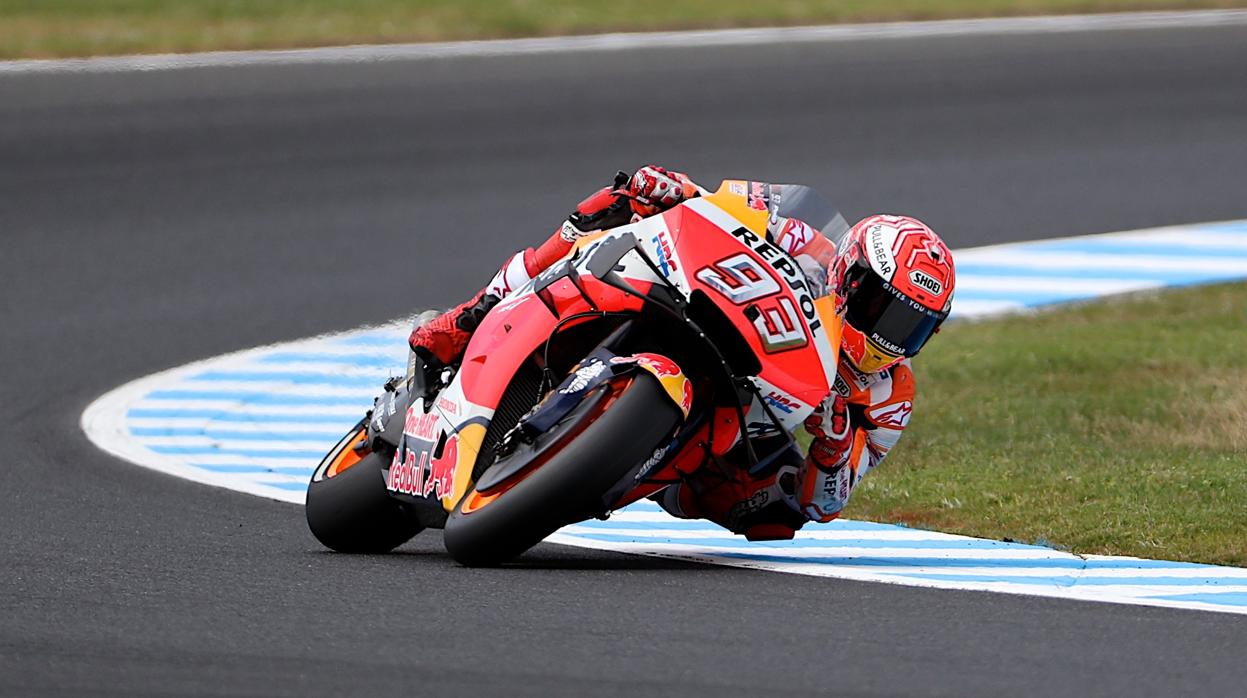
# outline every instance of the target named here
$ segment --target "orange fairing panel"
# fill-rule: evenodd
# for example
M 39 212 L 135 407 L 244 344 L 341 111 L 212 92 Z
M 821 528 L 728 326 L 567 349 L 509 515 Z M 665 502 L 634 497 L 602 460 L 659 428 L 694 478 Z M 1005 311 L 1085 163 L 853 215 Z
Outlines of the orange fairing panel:
M 835 310 L 835 299 L 831 296 L 823 296 L 815 300 L 815 305 L 825 333 L 828 339 L 837 360 L 831 362 L 834 366 L 838 361 L 838 355 L 843 328 L 843 317 L 837 314 Z
M 477 459 L 487 428 L 481 423 L 472 423 L 460 428 L 457 435 L 458 440 L 457 459 L 453 477 L 453 484 L 450 495 L 442 498 L 442 506 L 448 512 L 452 510 L 468 490 L 471 484 L 471 475 Z

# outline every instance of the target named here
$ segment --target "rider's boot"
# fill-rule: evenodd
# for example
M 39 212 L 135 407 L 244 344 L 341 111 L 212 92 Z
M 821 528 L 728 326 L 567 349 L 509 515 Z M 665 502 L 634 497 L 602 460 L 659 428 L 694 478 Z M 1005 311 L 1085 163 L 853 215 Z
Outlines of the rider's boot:
M 747 465 L 741 460 L 741 448 L 734 449 L 722 462 L 728 467 L 715 468 L 705 465 L 685 481 L 671 486 L 651 498 L 675 517 L 707 519 L 750 540 L 768 540 L 791 539 L 807 520 L 799 511 L 795 496 L 795 479 L 804 458 L 799 451 L 786 443 L 774 445 L 774 441 L 762 440 L 755 444 L 765 460 L 773 463 L 755 476 L 749 474 Z
M 409 343 L 413 352 L 422 359 L 429 370 L 439 370 L 457 361 L 462 355 L 472 334 L 484 316 L 501 298 L 485 289 L 481 290 L 466 302 L 430 319 L 427 314 L 421 315 L 428 320 L 416 326 L 409 337 Z

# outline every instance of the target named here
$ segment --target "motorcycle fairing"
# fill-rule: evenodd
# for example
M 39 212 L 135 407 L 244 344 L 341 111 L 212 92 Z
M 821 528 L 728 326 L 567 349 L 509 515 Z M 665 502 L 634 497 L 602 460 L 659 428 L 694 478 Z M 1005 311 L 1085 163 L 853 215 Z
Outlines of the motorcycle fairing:
M 691 200 L 662 215 L 669 230 L 673 230 L 684 273 L 693 289 L 722 300 L 716 301 L 759 357 L 766 356 L 761 373 L 752 379 L 763 401 L 769 394 L 794 409 L 775 412 L 784 428 L 794 429 L 832 389 L 838 352 L 840 321 L 829 298 L 815 298 L 797 262 L 766 239 L 767 211 L 750 208 L 743 197 L 720 188 L 720 192 Z M 775 333 L 775 323 L 787 323 L 788 338 L 798 329 L 803 341 L 778 348 L 766 344 L 768 332 Z M 738 284 L 738 289 L 754 282 L 759 292 L 733 300 L 715 280 Z M 729 236 L 741 251 L 724 256 L 721 240 L 707 240 L 710 235 Z M 749 423 L 769 421 L 764 409 L 756 399 L 750 409 Z M 723 262 L 733 260 L 747 261 L 745 272 L 722 269 Z
M 753 400 L 745 421 L 761 423 L 771 405 L 762 406 L 768 395 L 783 405 L 800 405 L 791 412 L 769 410 L 787 428 L 794 428 L 831 389 L 840 323 L 828 304 L 813 300 L 794 261 L 765 239 L 767 212 L 750 209 L 743 197 L 723 190 L 718 193 L 693 199 L 664 214 L 581 239 L 567 258 L 501 302 L 484 318 L 468 346 L 460 369 L 431 406 L 418 398 L 409 408 L 402 439 L 385 481 L 393 493 L 439 502 L 449 512 L 467 491 L 488 426 L 512 377 L 523 362 L 565 323 L 585 320 L 605 307 L 617 312 L 640 312 L 646 295 L 656 286 L 670 285 L 686 297 L 692 293 L 723 294 L 695 277 L 694 271 L 718 261 L 707 235 L 728 236 L 744 254 L 766 263 L 764 270 L 778 267 L 782 287 L 765 299 L 785 298 L 802 312 L 797 318 L 808 342 L 767 354 L 759 334 L 760 315 L 746 316 L 749 305 L 738 308 L 716 301 L 758 356 L 768 357 L 755 383 L 759 400 Z M 595 270 L 610 254 L 595 254 L 604 244 L 629 238 L 627 252 L 608 261 L 614 277 L 622 280 L 641 298 L 602 281 L 603 268 Z M 670 388 L 667 392 L 683 410 L 692 400 Z M 826 373 L 810 367 L 814 360 L 824 365 Z M 669 449 L 659 460 L 668 460 L 678 449 Z M 635 247 L 639 244 L 649 259 L 642 258 Z

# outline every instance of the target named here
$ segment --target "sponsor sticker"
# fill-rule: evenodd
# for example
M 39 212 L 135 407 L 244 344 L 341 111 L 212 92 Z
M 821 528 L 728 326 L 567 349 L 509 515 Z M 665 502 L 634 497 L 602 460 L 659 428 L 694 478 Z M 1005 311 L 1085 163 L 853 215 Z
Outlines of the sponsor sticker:
M 434 497 L 440 499 L 450 495 L 453 491 L 454 474 L 458 457 L 457 440 L 457 435 L 451 437 L 443 450 L 441 457 L 432 458 L 429 450 L 407 450 L 401 461 L 397 456 L 389 471 L 386 484 L 387 488 L 392 491 L 419 497 Z
M 693 400 L 693 391 L 692 384 L 677 365 L 669 359 L 657 354 L 641 353 L 630 356 L 622 357 L 614 357 L 609 360 L 613 364 L 621 364 L 634 363 L 655 376 L 662 385 L 664 390 L 668 393 L 687 417 L 691 409 Z
M 638 471 L 634 479 L 639 481 L 649 475 L 650 471 L 660 463 L 677 441 L 674 440 L 669 443 L 655 449 L 652 454 L 642 465 Z
M 888 351 L 898 356 L 904 354 L 904 349 L 898 345 L 895 344 L 873 331 L 871 335 L 871 340 Z
M 756 210 L 767 210 L 769 201 L 771 197 L 771 185 L 761 182 L 749 182 L 748 206 Z
M 772 390 L 763 398 L 770 406 L 787 414 L 791 414 L 802 406 L 797 401 L 777 391 Z
M 912 411 L 912 403 L 906 400 L 895 404 L 881 406 L 869 411 L 868 414 L 876 424 L 898 428 L 904 428 L 909 421 Z
M 876 271 L 886 279 L 891 279 L 895 269 L 893 255 L 891 249 L 891 240 L 886 239 L 885 228 L 882 224 L 875 224 L 868 231 L 868 237 L 870 250 Z M 892 238 L 896 237 L 894 229 Z
M 842 376 L 838 372 L 835 378 L 833 386 L 835 391 L 840 395 L 847 398 L 852 394 L 849 386 Z
M 594 362 L 581 367 L 576 370 L 573 375 L 570 383 L 559 391 L 562 394 L 568 395 L 577 393 L 583 390 L 595 379 L 602 374 L 606 367 L 600 360 L 594 360 Z
M 407 414 L 404 425 L 404 435 L 424 441 L 432 441 L 435 435 L 436 427 L 439 416 L 435 413 L 424 413 L 416 409 L 410 409 Z
M 660 232 L 651 239 L 655 249 L 655 256 L 657 264 L 662 272 L 664 277 L 669 277 L 671 273 L 678 271 L 678 265 L 671 251 L 671 247 L 668 237 L 665 233 Z
M 770 502 L 770 493 L 764 489 L 760 489 L 752 494 L 749 498 L 735 503 L 729 510 L 727 518 L 729 524 L 734 527 L 746 516 L 762 509 Z
M 912 270 L 909 275 L 911 282 L 923 289 L 925 289 L 938 296 L 942 293 L 942 285 L 940 281 L 920 270 Z

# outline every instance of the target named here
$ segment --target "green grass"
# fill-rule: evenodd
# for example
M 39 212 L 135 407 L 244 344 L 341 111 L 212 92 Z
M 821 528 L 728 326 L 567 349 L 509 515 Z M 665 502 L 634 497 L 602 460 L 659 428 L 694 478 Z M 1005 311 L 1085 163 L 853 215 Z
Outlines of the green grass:
M 913 422 L 886 463 L 862 482 L 845 515 L 983 537 L 1047 543 L 1079 553 L 1118 554 L 1247 566 L 1247 284 L 1229 284 L 1118 298 L 1035 314 L 981 322 L 951 323 L 914 362 L 919 389 Z
M 21 58 L 314 46 L 318 45 L 512 37 L 645 30 L 803 24 L 1114 11 L 1243 7 L 1247 0 L 776 0 L 764 2 L 753 0 L 647 0 L 607 3 L 583 0 L 0 0 L 0 58 Z

